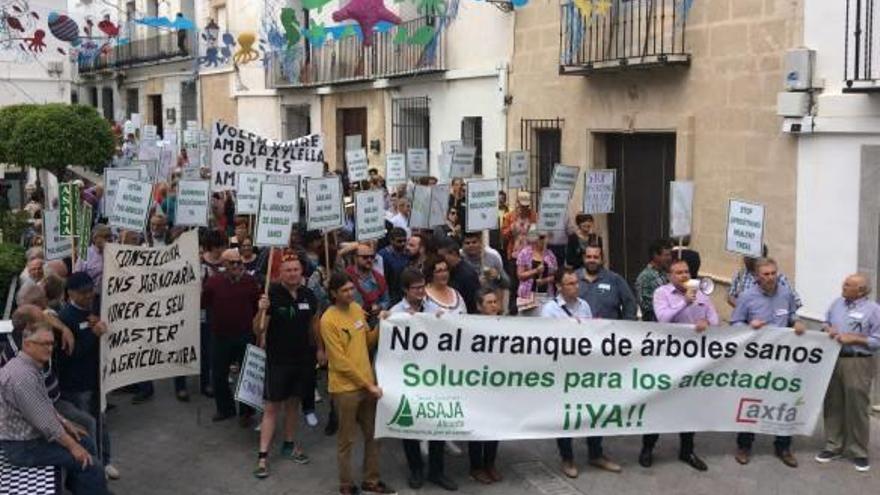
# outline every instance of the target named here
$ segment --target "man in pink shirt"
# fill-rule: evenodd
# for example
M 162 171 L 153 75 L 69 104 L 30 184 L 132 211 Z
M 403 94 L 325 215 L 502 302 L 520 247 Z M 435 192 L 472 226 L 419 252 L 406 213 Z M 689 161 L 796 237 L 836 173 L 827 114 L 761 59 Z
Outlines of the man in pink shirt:
M 671 282 L 657 288 L 653 295 L 653 310 L 659 323 L 693 324 L 697 333 L 705 331 L 710 326 L 719 325 L 719 317 L 709 298 L 699 290 L 696 281 L 691 279 L 687 263 L 682 259 L 677 259 L 669 265 L 667 278 Z M 699 471 L 706 471 L 708 467 L 704 461 L 694 453 L 694 432 L 680 433 L 680 446 L 679 459 Z M 644 467 L 651 467 L 653 460 L 653 448 L 659 438 L 658 434 L 643 435 L 643 444 L 638 463 Z

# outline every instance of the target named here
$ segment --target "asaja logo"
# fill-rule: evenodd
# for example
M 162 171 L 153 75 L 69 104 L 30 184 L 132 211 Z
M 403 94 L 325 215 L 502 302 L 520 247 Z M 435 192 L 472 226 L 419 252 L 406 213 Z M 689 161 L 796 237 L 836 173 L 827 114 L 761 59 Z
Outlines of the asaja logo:
M 793 404 L 782 403 L 778 404 L 765 404 L 763 399 L 749 398 L 742 398 L 739 402 L 736 418 L 736 422 L 741 423 L 755 424 L 763 422 L 768 423 L 784 423 L 788 424 L 797 423 L 798 417 L 799 407 L 805 404 L 803 397 L 799 397 Z
M 400 402 L 396 411 L 388 425 L 394 424 L 401 427 L 409 427 L 413 426 L 414 422 L 410 403 L 406 396 L 402 394 Z
M 460 401 L 456 399 L 433 400 L 425 399 L 415 399 L 415 409 L 406 395 L 402 395 L 396 411 L 387 426 L 394 425 L 405 428 L 412 427 L 416 419 L 437 421 L 435 426 L 448 428 L 464 426 L 464 413 Z

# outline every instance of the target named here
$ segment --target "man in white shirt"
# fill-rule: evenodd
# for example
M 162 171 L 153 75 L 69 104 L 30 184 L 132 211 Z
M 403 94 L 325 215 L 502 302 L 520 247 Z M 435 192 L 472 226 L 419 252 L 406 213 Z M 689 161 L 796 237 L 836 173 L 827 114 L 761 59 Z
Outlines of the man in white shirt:
M 403 229 L 407 232 L 407 237 L 411 237 L 411 231 L 409 225 L 409 221 L 411 210 L 411 204 L 408 198 L 403 197 L 398 199 L 397 213 L 389 220 L 392 225 Z

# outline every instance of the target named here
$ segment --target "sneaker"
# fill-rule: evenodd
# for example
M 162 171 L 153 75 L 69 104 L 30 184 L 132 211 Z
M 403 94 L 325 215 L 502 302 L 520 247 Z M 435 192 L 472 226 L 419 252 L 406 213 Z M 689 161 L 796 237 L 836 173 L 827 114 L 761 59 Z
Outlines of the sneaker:
M 462 455 L 463 453 L 460 447 L 454 442 L 450 441 L 445 441 L 445 450 L 449 455 L 457 457 Z
M 295 447 L 295 445 L 286 443 L 282 445 L 281 452 L 281 456 L 285 458 L 289 459 L 296 463 L 302 465 L 310 463 L 310 459 L 304 452 L 301 448 Z
M 780 450 L 776 452 L 776 455 L 780 460 L 783 464 L 791 468 L 798 468 L 798 462 L 795 456 L 790 452 L 792 451 L 785 449 L 787 450 Z
M 880 413 L 880 404 L 876 405 L 873 405 L 872 407 L 872 411 L 876 413 Z
M 267 465 L 264 465 L 258 462 L 257 467 L 253 471 L 253 475 L 258 479 L 264 479 L 268 477 L 269 473 Z
M 610 460 L 610 459 L 603 455 L 603 456 L 589 460 L 589 465 L 593 466 L 606 471 L 617 473 L 621 472 L 622 469 L 620 465 Z
M 120 479 L 120 474 L 116 467 L 111 464 L 107 464 L 105 467 L 105 473 L 106 477 L 112 480 L 116 480 Z
M 841 454 L 828 450 L 823 450 L 817 454 L 814 460 L 819 463 L 825 464 L 830 462 L 841 457 Z
M 579 473 L 577 468 L 572 461 L 563 461 L 561 467 L 563 474 L 567 477 L 573 479 L 577 478 Z
M 362 483 L 361 488 L 361 493 L 365 494 L 386 495 L 397 495 L 396 491 L 381 481 L 374 483 L 370 483 L 366 482 Z
M 868 472 L 870 469 L 870 465 L 868 459 L 863 457 L 853 459 L 853 463 L 855 468 L 858 472 Z
M 308 412 L 305 416 L 305 421 L 308 426 L 313 428 L 318 426 L 319 422 L 318 418 L 314 412 Z

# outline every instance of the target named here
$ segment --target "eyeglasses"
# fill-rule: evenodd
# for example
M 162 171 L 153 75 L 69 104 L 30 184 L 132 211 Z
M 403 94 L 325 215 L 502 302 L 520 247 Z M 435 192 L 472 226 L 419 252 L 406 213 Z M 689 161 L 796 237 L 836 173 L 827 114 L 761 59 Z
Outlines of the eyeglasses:
M 412 285 L 408 287 L 407 286 L 407 290 L 420 290 L 425 289 L 426 285 L 425 284 L 421 284 L 419 285 Z
M 51 341 L 28 341 L 36 345 L 46 348 L 50 348 L 54 346 L 54 340 L 49 340 Z
M 446 267 L 435 267 L 433 271 L 436 273 L 448 272 L 448 268 Z
M 370 259 L 374 258 L 375 255 L 373 254 L 358 254 L 356 255 L 358 258 L 365 259 Z
M 243 264 L 244 263 L 240 260 L 226 260 L 226 263 L 232 266 L 239 266 Z

